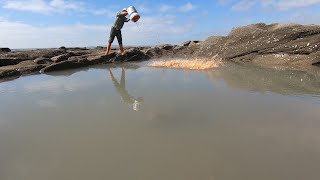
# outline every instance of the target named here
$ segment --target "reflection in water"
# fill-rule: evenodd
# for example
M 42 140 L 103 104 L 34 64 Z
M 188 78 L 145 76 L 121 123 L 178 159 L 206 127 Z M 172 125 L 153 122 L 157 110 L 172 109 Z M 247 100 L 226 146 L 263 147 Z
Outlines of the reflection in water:
M 206 71 L 204 72 L 208 78 L 214 81 L 221 80 L 226 84 L 228 88 L 235 89 L 241 89 L 247 91 L 258 92 L 263 93 L 270 92 L 285 95 L 320 95 L 320 80 L 318 75 L 311 73 L 307 73 L 302 71 L 290 70 L 280 70 L 247 65 L 243 66 L 238 64 L 229 63 L 228 65 L 211 71 Z
M 134 111 L 139 111 L 140 109 L 140 107 L 143 102 L 143 98 L 139 97 L 140 98 L 136 98 L 130 95 L 126 89 L 125 71 L 125 69 L 126 68 L 122 67 L 121 76 L 120 84 L 118 81 L 114 76 L 110 68 L 108 68 L 109 74 L 110 77 L 113 82 L 114 85 L 117 91 L 121 97 L 123 101 L 127 104 L 131 106 Z

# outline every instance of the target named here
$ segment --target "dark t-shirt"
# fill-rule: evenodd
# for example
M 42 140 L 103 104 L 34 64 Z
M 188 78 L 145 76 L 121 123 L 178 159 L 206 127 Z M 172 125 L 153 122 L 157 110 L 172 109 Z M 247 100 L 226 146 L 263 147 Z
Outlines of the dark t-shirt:
M 125 22 L 129 22 L 131 20 L 125 17 L 127 16 L 121 15 L 121 12 L 118 12 L 116 16 L 116 20 L 113 26 L 117 29 L 120 30 L 121 30 Z

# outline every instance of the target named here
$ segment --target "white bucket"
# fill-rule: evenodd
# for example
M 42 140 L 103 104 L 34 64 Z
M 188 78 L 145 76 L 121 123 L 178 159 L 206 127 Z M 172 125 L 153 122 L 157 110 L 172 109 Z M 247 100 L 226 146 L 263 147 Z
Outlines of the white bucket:
M 127 11 L 130 18 L 133 22 L 137 22 L 140 18 L 140 16 L 138 12 L 137 11 L 134 6 L 131 6 L 127 8 Z

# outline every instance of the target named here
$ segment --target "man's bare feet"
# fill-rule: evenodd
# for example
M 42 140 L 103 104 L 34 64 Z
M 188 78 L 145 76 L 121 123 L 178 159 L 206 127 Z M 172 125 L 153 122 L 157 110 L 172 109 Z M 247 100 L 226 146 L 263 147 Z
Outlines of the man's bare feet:
M 123 56 L 124 54 L 125 56 L 125 51 L 121 52 L 120 50 L 118 53 Z

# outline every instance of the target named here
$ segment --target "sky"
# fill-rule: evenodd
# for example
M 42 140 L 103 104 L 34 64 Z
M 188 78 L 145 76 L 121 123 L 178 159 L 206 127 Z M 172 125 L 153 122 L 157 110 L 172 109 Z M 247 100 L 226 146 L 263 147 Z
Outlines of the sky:
M 0 0 L 0 47 L 8 47 L 13 49 L 24 48 L 48 48 L 64 46 L 69 47 L 84 47 L 105 46 L 108 40 L 110 29 L 115 19 L 115 14 L 124 8 L 134 5 L 141 16 L 141 18 L 138 24 L 131 22 L 127 23 L 122 31 L 124 44 L 130 46 L 154 45 L 167 43 L 174 44 L 179 44 L 188 40 L 204 40 L 208 37 L 214 35 L 227 35 L 230 30 L 235 27 L 261 22 L 269 24 L 274 23 L 320 24 L 320 0 L 161 0 L 75 0 Z M 113 45 L 118 45 L 116 40 Z

